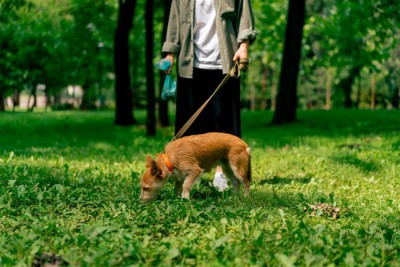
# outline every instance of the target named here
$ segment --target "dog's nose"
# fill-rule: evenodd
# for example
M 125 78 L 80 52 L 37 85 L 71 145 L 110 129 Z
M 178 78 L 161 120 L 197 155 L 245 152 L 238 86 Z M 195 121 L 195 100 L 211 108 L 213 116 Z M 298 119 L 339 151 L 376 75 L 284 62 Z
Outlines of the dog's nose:
M 146 202 L 150 201 L 153 199 L 150 197 L 145 197 L 142 193 L 139 198 L 140 198 L 141 201 Z

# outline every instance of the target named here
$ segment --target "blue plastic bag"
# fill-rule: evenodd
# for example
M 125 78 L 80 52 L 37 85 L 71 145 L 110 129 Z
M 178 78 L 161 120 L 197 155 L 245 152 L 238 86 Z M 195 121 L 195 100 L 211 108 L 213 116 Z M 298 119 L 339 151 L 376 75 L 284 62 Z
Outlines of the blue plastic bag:
M 161 97 L 164 100 L 166 100 L 175 96 L 176 90 L 176 82 L 172 80 L 171 75 L 169 74 L 167 74 L 165 78 L 165 79 L 162 90 Z M 161 59 L 156 65 L 157 68 L 164 71 L 168 70 L 171 65 L 171 63 L 170 61 L 165 59 Z

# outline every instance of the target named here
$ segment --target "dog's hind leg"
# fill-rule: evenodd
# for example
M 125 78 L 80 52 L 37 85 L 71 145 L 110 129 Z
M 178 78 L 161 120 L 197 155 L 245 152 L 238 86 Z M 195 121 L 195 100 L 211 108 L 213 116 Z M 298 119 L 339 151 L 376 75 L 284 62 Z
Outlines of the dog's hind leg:
M 224 165 L 222 166 L 224 174 L 228 177 L 231 182 L 233 188 L 235 193 L 237 193 L 240 180 L 239 182 L 238 178 L 235 175 L 231 167 L 226 165 Z
M 244 194 L 247 196 L 249 195 L 251 176 L 251 159 L 250 155 L 249 150 L 246 149 L 238 153 L 232 153 L 230 156 L 230 162 L 229 160 L 230 167 L 235 177 L 243 186 L 244 190 Z

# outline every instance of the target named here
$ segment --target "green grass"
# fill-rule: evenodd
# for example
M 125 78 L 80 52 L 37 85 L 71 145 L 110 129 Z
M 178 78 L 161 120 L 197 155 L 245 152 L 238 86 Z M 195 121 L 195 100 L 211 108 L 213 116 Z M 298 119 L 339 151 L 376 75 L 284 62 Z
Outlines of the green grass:
M 159 153 L 173 135 L 173 127 L 160 129 L 156 138 L 146 138 L 144 126 L 123 128 L 113 126 L 113 112 L 100 112 L 0 113 L 0 266 L 30 266 L 36 257 L 45 253 L 58 255 L 72 266 L 352 266 L 400 266 L 400 111 L 337 110 L 333 111 L 302 111 L 298 113 L 300 122 L 289 126 L 276 127 L 268 126 L 272 114 L 268 112 L 243 113 L 243 137 L 252 147 L 253 180 L 250 199 L 230 192 L 220 193 L 211 187 L 212 174 L 206 175 L 192 192 L 192 201 L 174 198 L 172 183 L 166 186 L 157 201 L 149 204 L 139 202 L 139 181 L 145 167 L 144 156 Z M 321 211 L 312 214 L 309 205 L 325 203 L 341 210 L 337 219 Z M 139 113 L 138 117 L 143 122 L 144 115 Z

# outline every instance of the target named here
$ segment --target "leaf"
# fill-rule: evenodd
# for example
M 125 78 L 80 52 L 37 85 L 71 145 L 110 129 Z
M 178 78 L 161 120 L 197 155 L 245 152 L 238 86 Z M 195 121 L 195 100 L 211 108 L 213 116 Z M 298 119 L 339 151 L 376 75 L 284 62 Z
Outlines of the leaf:
M 278 210 L 282 220 L 282 223 L 286 226 L 285 214 L 283 210 L 281 209 Z
M 44 196 L 44 192 L 40 191 L 42 192 L 38 192 L 37 198 L 40 203 L 42 201 L 44 197 L 42 196 Z
M 24 185 L 19 185 L 17 188 L 17 196 L 19 197 L 23 196 L 26 192 L 26 189 Z
M 180 251 L 176 248 L 172 248 L 174 249 L 171 249 L 168 251 L 166 256 L 164 260 L 167 261 L 169 261 L 179 256 L 180 255 Z
M 222 218 L 220 221 L 221 224 L 223 225 L 227 225 L 228 224 L 228 220 L 226 218 Z
M 62 194 L 62 192 L 63 194 L 65 190 L 63 185 L 59 184 L 55 184 L 57 185 L 54 185 L 54 187 L 58 193 Z
M 9 180 L 8 183 L 9 188 L 10 187 L 14 187 L 15 183 L 16 183 L 16 179 L 12 179 L 14 180 Z
M 288 257 L 287 255 L 280 253 L 278 253 L 274 255 L 277 259 L 283 266 L 288 267 L 293 267 L 295 262 L 296 262 L 297 258 L 298 257 L 294 256 Z
M 149 236 L 144 236 L 143 240 L 141 244 L 142 249 L 143 248 L 145 248 L 149 245 L 149 241 L 151 240 L 151 237 Z
M 254 236 L 252 237 L 256 240 L 258 240 L 260 237 L 262 233 L 260 230 L 255 230 L 252 235 Z
M 346 252 L 345 262 L 346 266 L 354 266 L 355 260 L 352 252 L 348 252 L 347 254 Z
M 99 227 L 98 227 L 91 233 L 90 238 L 93 238 L 101 235 L 105 233 L 110 232 L 114 230 L 114 228 L 109 226 L 101 226 Z
M 224 236 L 218 239 L 213 243 L 213 247 L 216 248 L 220 247 L 221 246 L 227 241 L 228 241 L 230 237 L 231 236 L 228 235 Z

